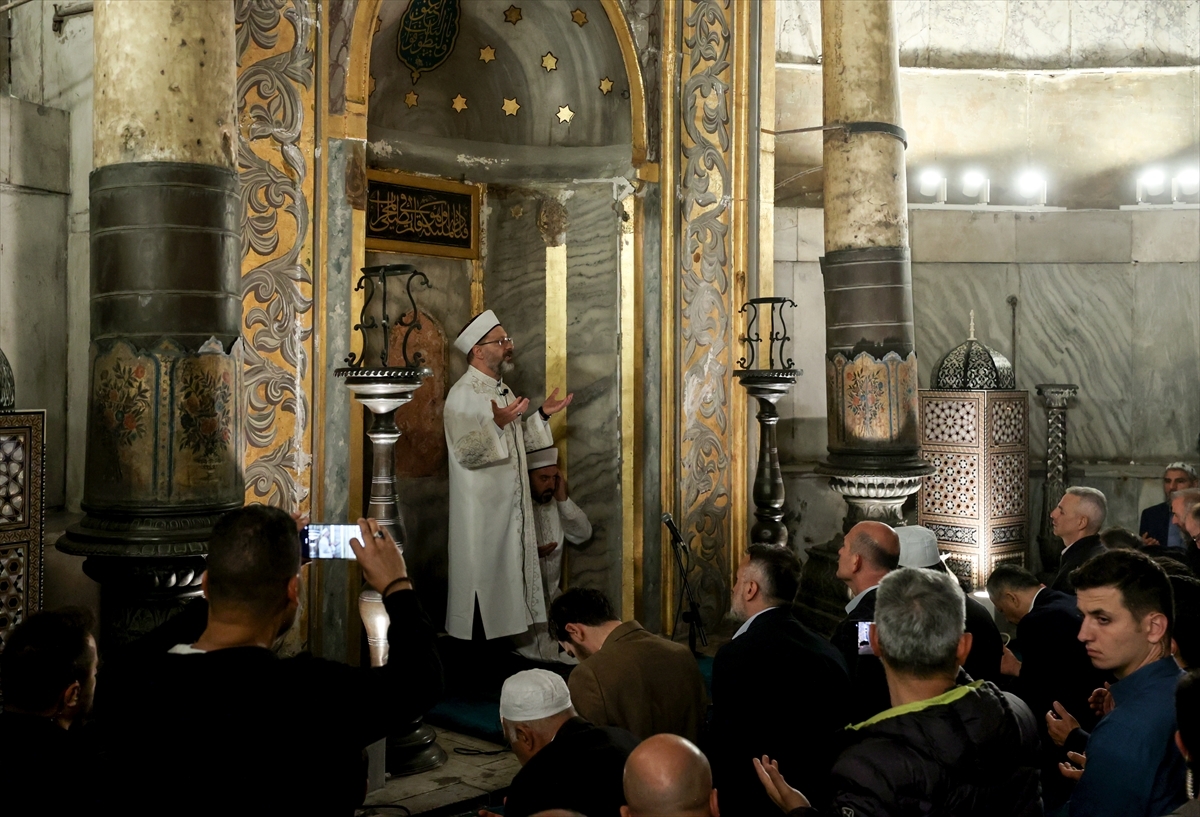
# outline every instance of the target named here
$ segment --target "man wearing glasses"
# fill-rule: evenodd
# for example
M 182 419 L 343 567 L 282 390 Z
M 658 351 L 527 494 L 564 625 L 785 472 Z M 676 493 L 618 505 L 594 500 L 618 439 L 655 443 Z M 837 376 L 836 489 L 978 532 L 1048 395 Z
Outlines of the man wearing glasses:
M 531 401 L 517 396 L 503 383 L 503 376 L 513 368 L 514 344 L 490 309 L 471 320 L 455 340 L 455 348 L 467 356 L 468 370 L 448 393 L 444 413 L 445 434 L 449 452 L 449 584 L 446 630 L 452 637 L 465 640 L 490 640 L 524 634 L 533 624 L 547 621 L 527 473 L 526 438 L 537 448 L 553 445 L 548 419 L 571 403 L 572 394 L 560 400 L 556 388 L 537 411 L 521 422 Z

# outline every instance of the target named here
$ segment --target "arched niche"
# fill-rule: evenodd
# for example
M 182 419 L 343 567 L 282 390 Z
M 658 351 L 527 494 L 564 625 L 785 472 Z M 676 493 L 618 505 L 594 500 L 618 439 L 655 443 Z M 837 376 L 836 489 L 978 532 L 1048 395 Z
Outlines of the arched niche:
M 642 82 L 632 37 L 617 0 L 576 0 L 572 2 L 477 0 L 462 3 L 455 46 L 443 63 L 416 78 L 397 55 L 397 34 L 409 0 L 358 0 L 349 47 L 344 115 L 329 118 L 328 134 L 365 140 L 365 166 L 484 184 L 482 257 L 476 261 L 368 251 L 360 220 L 354 225 L 354 265 L 411 262 L 430 275 L 434 289 L 421 294 L 420 308 L 435 319 L 449 342 L 471 315 L 483 308 L 494 308 L 518 344 L 519 369 L 505 381 L 536 404 L 552 387 L 564 385 L 577 394 L 561 436 L 574 497 L 592 517 L 593 541 L 567 555 L 568 582 L 603 588 L 633 616 L 634 500 L 630 475 L 642 467 L 632 428 L 632 397 L 640 326 L 634 319 L 641 288 L 634 250 L 640 209 L 633 204 L 639 171 L 645 170 L 646 138 Z M 400 478 L 401 509 L 413 544 L 408 553 L 434 619 L 444 614 L 447 479 L 444 467 L 436 474 Z M 351 509 L 360 504 L 366 458 L 351 444 Z M 465 360 L 450 346 L 443 381 L 448 389 L 465 370 Z M 349 439 L 362 440 L 360 415 L 353 407 Z M 508 7 L 519 7 L 523 16 L 515 25 L 504 18 Z M 521 105 L 514 116 L 502 107 L 509 98 Z M 572 17 L 576 9 L 587 16 L 583 26 Z M 563 106 L 570 108 L 568 123 L 558 115 Z

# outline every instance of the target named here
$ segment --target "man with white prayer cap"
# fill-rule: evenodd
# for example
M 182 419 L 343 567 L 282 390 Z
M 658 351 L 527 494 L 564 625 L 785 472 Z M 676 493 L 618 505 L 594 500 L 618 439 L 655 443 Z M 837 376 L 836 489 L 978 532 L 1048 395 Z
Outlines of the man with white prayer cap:
M 522 422 L 530 400 L 515 395 L 503 382 L 503 375 L 513 368 L 514 345 L 493 311 L 488 310 L 473 318 L 455 339 L 454 347 L 468 357 L 468 369 L 446 396 L 444 423 L 449 454 L 449 504 L 447 633 L 454 638 L 484 640 L 523 635 L 537 622 L 546 622 L 546 605 L 542 588 L 526 462 L 526 438 L 535 441 L 535 448 L 552 444 L 548 418 L 570 404 L 572 395 L 560 400 L 556 388 L 537 411 Z
M 611 727 L 599 727 L 578 716 L 574 710 L 566 683 L 559 674 L 543 669 L 534 669 L 517 673 L 506 680 L 501 691 L 500 718 L 505 735 L 522 767 L 510 785 L 505 803 L 505 817 L 529 817 L 541 811 L 553 809 L 575 810 L 593 817 L 618 817 L 625 802 L 622 780 L 625 762 L 637 744 L 636 738 L 624 730 Z
M 971 649 L 963 668 L 973 680 L 986 680 L 998 683 L 1001 676 L 1000 668 L 1004 648 L 1002 639 L 992 613 L 969 592 L 965 596 L 966 618 L 965 631 L 971 634 L 973 639 Z M 936 536 L 931 529 L 921 526 L 899 526 L 895 530 L 900 542 L 899 566 L 928 569 L 949 573 L 945 563 L 950 554 L 940 554 Z
M 564 543 L 582 544 L 592 537 L 592 527 L 585 512 L 569 497 L 567 481 L 558 466 L 558 449 L 554 445 L 538 448 L 528 448 L 527 463 L 531 497 L 533 501 L 533 515 L 546 610 L 561 593 L 562 567 Z M 560 648 L 559 642 L 551 638 L 546 623 L 536 623 L 526 636 L 517 638 L 522 654 L 545 661 L 559 661 L 570 664 L 578 662 Z M 535 648 L 537 655 L 530 654 Z

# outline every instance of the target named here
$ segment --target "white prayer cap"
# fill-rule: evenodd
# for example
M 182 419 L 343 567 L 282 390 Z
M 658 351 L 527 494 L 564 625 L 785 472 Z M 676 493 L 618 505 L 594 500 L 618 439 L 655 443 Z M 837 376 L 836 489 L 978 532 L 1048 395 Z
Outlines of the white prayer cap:
M 939 554 L 937 539 L 935 534 L 927 528 L 922 526 L 902 526 L 895 528 L 900 544 L 899 566 L 904 567 L 929 568 L 936 565 L 947 557 Z
M 542 448 L 527 452 L 527 470 L 531 471 L 542 468 L 557 465 L 558 459 L 558 452 L 557 448 L 553 446 Z
M 500 700 L 499 713 L 504 720 L 512 722 L 527 722 L 549 717 L 569 709 L 572 705 L 568 688 L 561 675 L 542 669 L 533 669 L 519 672 L 509 677 L 503 684 Z
M 501 324 L 493 310 L 486 310 L 475 318 L 464 328 L 455 341 L 454 345 L 456 349 L 465 354 L 494 328 Z

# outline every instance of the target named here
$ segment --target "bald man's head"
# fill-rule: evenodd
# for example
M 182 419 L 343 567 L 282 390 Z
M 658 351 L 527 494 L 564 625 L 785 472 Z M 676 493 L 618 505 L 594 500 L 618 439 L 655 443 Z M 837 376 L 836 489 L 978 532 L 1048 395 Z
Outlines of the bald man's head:
M 628 805 L 622 808 L 622 817 L 718 817 L 716 792 L 713 788 L 710 764 L 703 753 L 689 741 L 676 735 L 661 734 L 645 739 L 630 755 L 625 766 L 623 784 Z
M 857 524 L 848 535 L 853 550 L 860 555 L 873 567 L 890 572 L 898 567 L 900 551 L 899 538 L 894 529 L 884 523 L 873 521 L 865 521 Z

